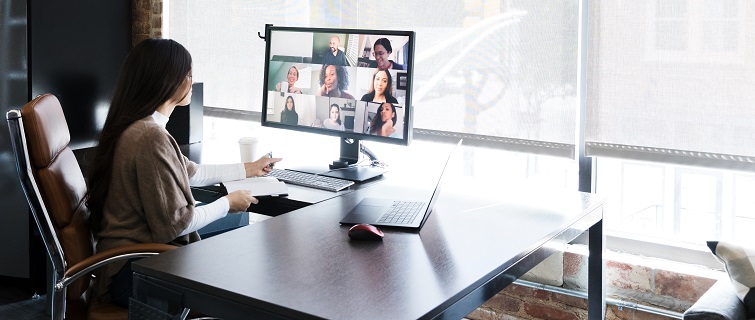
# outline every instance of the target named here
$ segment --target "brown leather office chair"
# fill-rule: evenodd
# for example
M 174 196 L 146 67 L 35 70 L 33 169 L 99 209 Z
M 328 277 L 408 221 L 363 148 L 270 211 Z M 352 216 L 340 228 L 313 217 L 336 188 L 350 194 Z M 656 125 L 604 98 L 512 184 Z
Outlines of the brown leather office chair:
M 84 177 L 72 150 L 68 147 L 70 134 L 60 103 L 54 95 L 47 94 L 38 96 L 18 110 L 11 110 L 6 114 L 20 181 L 28 201 L 32 214 L 41 233 L 52 267 L 52 287 L 47 293 L 52 302 L 52 319 L 128 319 L 127 309 L 97 301 L 92 295 L 94 285 L 93 270 L 118 260 L 154 255 L 175 247 L 164 244 L 141 244 L 95 253 L 95 242 L 88 223 L 90 213 L 85 203 L 87 192 Z

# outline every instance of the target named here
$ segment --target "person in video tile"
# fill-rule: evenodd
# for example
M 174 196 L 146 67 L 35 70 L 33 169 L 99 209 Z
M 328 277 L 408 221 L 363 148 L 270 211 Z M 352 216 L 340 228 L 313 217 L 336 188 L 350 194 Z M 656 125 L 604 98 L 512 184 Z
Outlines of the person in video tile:
M 299 71 L 295 66 L 291 66 L 288 71 L 287 78 L 287 87 L 286 92 L 296 94 L 301 94 L 301 90 L 293 85 L 298 80 L 299 76 Z M 283 83 L 276 83 L 276 91 L 282 92 L 281 84 Z
M 320 73 L 319 82 L 321 86 L 317 95 L 340 98 L 353 99 L 355 98 L 344 90 L 349 86 L 348 73 L 345 67 L 333 65 L 325 65 Z
M 292 96 L 287 96 L 285 106 L 281 114 L 281 123 L 285 124 L 294 125 L 298 125 L 298 113 L 296 112 L 294 100 Z
M 344 131 L 344 126 L 341 120 L 340 111 L 340 107 L 336 104 L 332 104 L 329 109 L 329 118 L 323 121 L 323 127 L 329 129 Z
M 378 111 L 372 120 L 370 127 L 370 134 L 381 136 L 390 137 L 398 137 L 398 133 L 395 129 L 394 126 L 397 120 L 397 113 L 394 105 L 390 103 L 386 102 L 381 104 L 377 111 Z
M 398 103 L 397 99 L 392 96 L 392 77 L 389 71 L 384 69 L 378 69 L 373 75 L 373 79 L 368 93 L 362 96 L 361 101 Z
M 348 66 L 348 63 L 346 59 L 345 54 L 342 50 L 339 49 L 340 43 L 340 38 L 334 35 L 331 38 L 328 51 L 324 52 L 321 57 L 321 64 L 328 65 Z
M 382 69 L 388 69 L 403 70 L 406 68 L 402 65 L 397 63 L 392 60 L 388 60 L 392 52 L 392 47 L 390 41 L 386 38 L 380 38 L 375 41 L 373 48 L 373 54 L 376 60 L 375 61 L 371 61 L 369 67 L 377 68 Z

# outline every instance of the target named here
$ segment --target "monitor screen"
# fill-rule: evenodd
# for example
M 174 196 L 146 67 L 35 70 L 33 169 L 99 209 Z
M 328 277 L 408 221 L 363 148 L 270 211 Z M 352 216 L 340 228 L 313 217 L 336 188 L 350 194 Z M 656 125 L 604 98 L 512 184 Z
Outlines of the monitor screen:
M 266 49 L 262 119 L 262 125 L 267 126 L 342 137 L 346 139 L 369 140 L 406 145 L 410 143 L 412 130 L 411 92 L 415 33 L 410 31 L 307 28 L 284 27 L 268 25 L 266 29 Z

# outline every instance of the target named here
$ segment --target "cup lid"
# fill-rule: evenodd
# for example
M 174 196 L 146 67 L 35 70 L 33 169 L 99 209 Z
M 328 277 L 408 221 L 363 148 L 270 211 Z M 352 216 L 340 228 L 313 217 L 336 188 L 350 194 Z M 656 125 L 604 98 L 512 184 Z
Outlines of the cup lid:
M 258 138 L 254 137 L 241 137 L 238 142 L 241 143 L 251 143 L 258 142 Z

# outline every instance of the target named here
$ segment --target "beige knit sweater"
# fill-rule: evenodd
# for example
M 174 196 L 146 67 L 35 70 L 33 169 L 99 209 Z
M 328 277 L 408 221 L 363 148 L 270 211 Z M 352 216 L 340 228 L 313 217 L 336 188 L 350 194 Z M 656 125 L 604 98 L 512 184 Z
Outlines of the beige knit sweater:
M 188 227 L 194 213 L 194 200 L 190 190 L 189 178 L 196 173 L 198 165 L 181 154 L 178 144 L 169 133 L 149 116 L 132 124 L 124 131 L 117 144 L 114 156 L 110 187 L 103 211 L 102 229 L 98 234 L 97 252 L 127 244 L 146 243 L 167 243 L 183 245 L 200 240 L 196 232 L 177 238 L 180 233 Z M 104 267 L 98 276 L 99 280 L 97 294 L 103 300 L 109 300 L 108 288 L 112 278 L 125 263 L 125 261 Z

